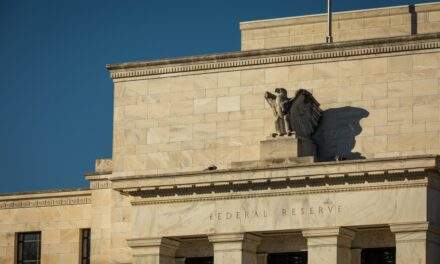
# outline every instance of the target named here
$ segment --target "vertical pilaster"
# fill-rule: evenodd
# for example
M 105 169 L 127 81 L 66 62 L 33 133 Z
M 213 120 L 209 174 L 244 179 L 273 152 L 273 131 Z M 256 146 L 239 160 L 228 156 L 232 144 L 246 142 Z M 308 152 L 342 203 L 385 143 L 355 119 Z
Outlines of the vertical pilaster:
M 361 264 L 361 255 L 362 249 L 360 248 L 354 248 L 352 249 L 351 250 L 351 264 Z
M 266 253 L 258 253 L 257 256 L 257 264 L 267 264 L 267 262 L 268 254 Z
M 139 238 L 137 239 L 131 239 L 127 240 L 128 244 L 133 250 L 133 264 L 175 264 L 175 253 L 179 246 L 179 242 L 171 239 L 165 238 Z
M 440 263 L 440 233 L 438 228 L 433 226 L 426 222 L 422 223 L 394 224 L 390 225 L 391 231 L 395 234 L 396 244 L 396 264 L 435 264 Z
M 303 235 L 307 240 L 308 252 L 308 264 L 351 264 L 351 243 L 354 237 L 354 232 L 348 229 L 336 227 L 337 228 L 326 228 L 302 231 Z
M 211 235 L 208 237 L 210 242 L 213 243 L 214 255 L 214 264 L 257 264 L 257 248 L 261 241 L 261 237 L 247 233 L 241 233 L 235 234 L 227 234 Z

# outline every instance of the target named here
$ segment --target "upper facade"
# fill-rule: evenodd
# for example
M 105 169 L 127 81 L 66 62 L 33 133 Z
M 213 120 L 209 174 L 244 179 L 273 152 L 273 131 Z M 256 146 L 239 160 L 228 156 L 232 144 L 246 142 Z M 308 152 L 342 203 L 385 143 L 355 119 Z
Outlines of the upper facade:
M 364 10 L 345 12 L 338 12 L 333 14 L 333 41 L 338 42 L 413 35 L 418 34 L 434 33 L 440 31 L 440 6 L 436 3 L 430 4 L 422 4 L 411 6 L 405 6 Z M 250 50 L 275 48 L 304 45 L 325 43 L 325 37 L 327 30 L 327 14 L 320 14 L 298 17 L 284 18 L 265 20 L 245 22 L 240 23 L 241 35 L 241 45 L 243 51 Z
M 439 98 L 439 60 L 440 4 L 428 4 L 338 13 L 334 15 L 334 43 L 326 44 L 326 15 L 317 15 L 240 23 L 242 35 L 242 51 L 223 54 L 107 65 L 114 83 L 113 173 L 118 176 L 204 170 L 212 164 L 221 169 L 231 168 L 234 161 L 246 162 L 260 159 L 259 142 L 267 137 L 273 129 L 273 117 L 269 105 L 265 102 L 264 93 L 278 87 L 286 88 L 290 97 L 300 88 L 308 90 L 321 104 L 324 114 L 320 127 L 313 138 L 318 147 L 318 160 L 374 158 L 440 153 L 439 133 L 440 129 Z

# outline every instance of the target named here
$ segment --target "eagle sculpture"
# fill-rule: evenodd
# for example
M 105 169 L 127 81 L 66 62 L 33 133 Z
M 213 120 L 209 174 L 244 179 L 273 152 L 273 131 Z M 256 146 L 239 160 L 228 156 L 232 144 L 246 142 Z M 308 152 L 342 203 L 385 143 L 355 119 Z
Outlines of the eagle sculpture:
M 272 109 L 275 117 L 274 123 L 275 125 L 275 131 L 272 135 L 272 137 L 288 135 L 289 136 L 294 134 L 301 137 L 310 139 L 313 134 L 316 130 L 319 124 L 322 114 L 322 110 L 320 109 L 320 105 L 316 100 L 311 93 L 303 89 L 298 90 L 293 98 L 288 98 L 287 91 L 283 88 L 275 88 L 275 94 L 268 92 L 265 93 L 265 98 Z

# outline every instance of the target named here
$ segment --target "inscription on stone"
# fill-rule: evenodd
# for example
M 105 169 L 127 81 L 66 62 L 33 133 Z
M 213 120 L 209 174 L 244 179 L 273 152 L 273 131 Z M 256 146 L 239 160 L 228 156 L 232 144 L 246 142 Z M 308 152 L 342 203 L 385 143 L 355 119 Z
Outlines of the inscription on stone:
M 315 216 L 320 216 L 324 217 L 339 214 L 343 212 L 343 207 L 340 205 L 330 205 L 322 204 L 324 205 L 303 207 L 282 208 L 276 211 L 272 211 L 268 209 L 252 210 L 223 211 L 218 211 L 209 215 L 210 221 L 229 221 L 248 220 L 272 217 L 292 217 Z

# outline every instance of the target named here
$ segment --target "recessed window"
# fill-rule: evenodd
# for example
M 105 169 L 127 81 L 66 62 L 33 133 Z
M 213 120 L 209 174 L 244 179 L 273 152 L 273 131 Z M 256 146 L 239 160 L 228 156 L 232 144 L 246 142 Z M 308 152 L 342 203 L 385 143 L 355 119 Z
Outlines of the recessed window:
M 395 248 L 370 248 L 368 249 L 362 249 L 361 256 L 361 263 L 364 264 L 395 264 L 395 256 L 396 252 Z
M 81 229 L 81 264 L 90 264 L 90 246 L 91 234 L 91 230 L 89 229 Z
M 299 252 L 279 253 L 272 253 L 268 255 L 267 262 L 269 264 L 307 264 L 307 252 L 305 251 L 303 252 Z
M 21 233 L 17 233 L 17 264 L 39 264 L 41 256 L 41 232 L 25 232 Z
M 213 264 L 213 257 L 195 257 L 191 258 L 186 258 L 185 263 L 186 264 Z

